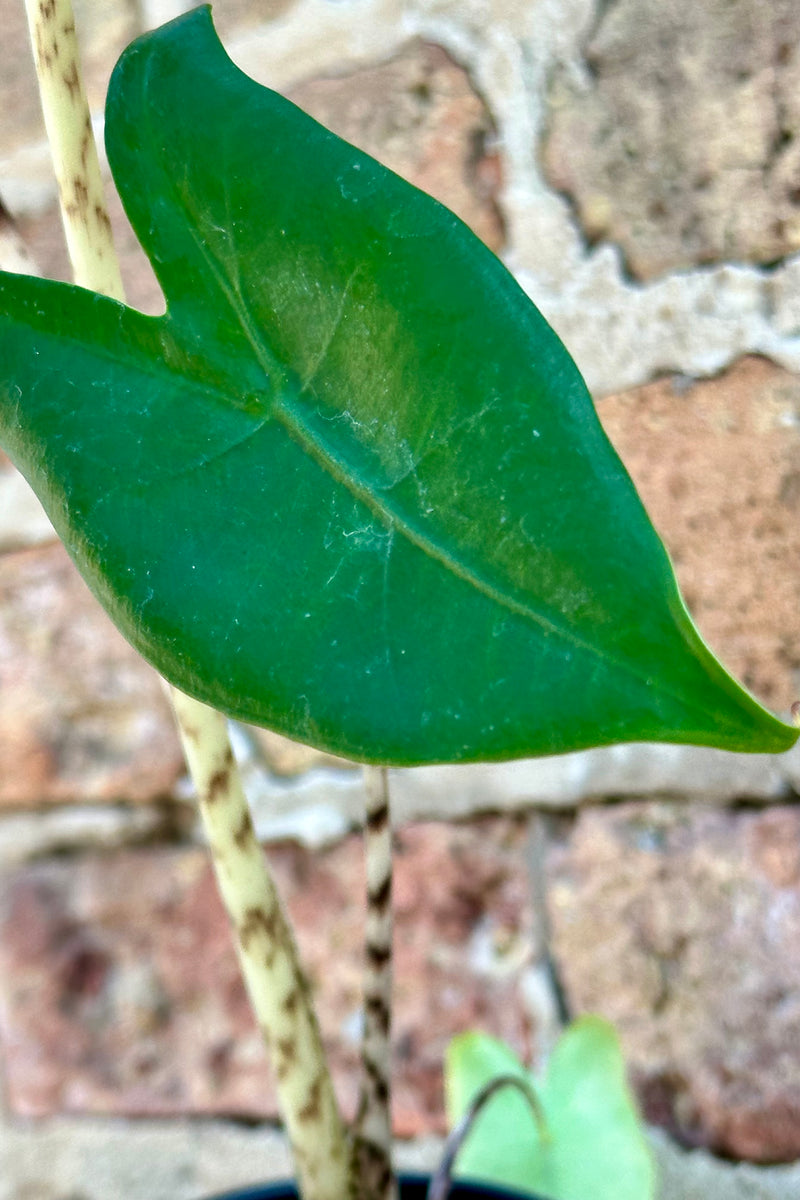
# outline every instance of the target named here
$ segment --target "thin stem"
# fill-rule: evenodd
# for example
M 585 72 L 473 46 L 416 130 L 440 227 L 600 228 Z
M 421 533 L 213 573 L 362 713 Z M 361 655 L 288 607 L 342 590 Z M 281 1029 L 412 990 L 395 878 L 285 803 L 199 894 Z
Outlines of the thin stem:
M 294 940 L 257 838 L 230 745 L 224 717 L 173 688 L 173 700 L 187 760 L 196 786 L 219 888 L 236 933 L 237 950 L 250 998 L 266 1043 L 270 1049 L 288 1133 L 293 1147 L 303 1196 L 346 1200 L 349 1187 L 349 1153 L 305 977 L 299 969 Z
M 446 1200 L 452 1184 L 452 1173 L 456 1159 L 478 1116 L 488 1102 L 498 1091 L 507 1087 L 517 1088 L 530 1105 L 542 1144 L 549 1144 L 552 1139 L 541 1103 L 532 1085 L 523 1077 L 509 1074 L 494 1077 L 483 1086 L 473 1098 L 467 1110 L 447 1138 L 440 1163 L 430 1182 L 426 1200 Z
M 74 279 L 77 284 L 120 300 L 125 299 L 118 259 L 114 247 L 88 104 L 82 79 L 72 0 L 25 0 L 45 124 L 58 188 L 62 219 Z
M 254 1010 L 273 1061 L 279 1099 L 297 1166 L 299 1187 L 306 1200 L 343 1200 L 350 1194 L 351 1168 L 349 1145 L 336 1103 L 317 1023 L 293 939 L 264 856 L 257 841 L 223 716 L 172 688 L 172 698 L 189 768 L 196 788 L 219 886 L 237 937 L 237 949 Z M 124 290 L 114 245 L 80 67 L 71 0 L 25 0 L 47 131 L 58 184 L 62 219 L 76 283 L 124 301 Z
M 364 767 L 366 797 L 365 846 L 367 881 L 367 903 L 365 945 L 364 1026 L 362 1046 L 362 1082 L 354 1145 L 357 1186 L 361 1195 L 381 1200 L 393 1200 L 397 1193 L 392 1167 L 391 1086 L 392 936 L 392 834 L 387 770 L 379 767 Z

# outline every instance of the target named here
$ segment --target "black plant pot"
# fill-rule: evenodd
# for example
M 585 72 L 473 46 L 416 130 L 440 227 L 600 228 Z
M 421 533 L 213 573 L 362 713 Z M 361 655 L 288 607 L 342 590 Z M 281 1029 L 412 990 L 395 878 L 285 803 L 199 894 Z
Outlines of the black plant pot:
M 455 1181 L 449 1193 L 450 1200 L 537 1200 L 531 1193 L 523 1194 L 506 1189 L 475 1182 L 463 1181 Z M 298 1200 L 298 1194 L 293 1182 L 281 1182 L 271 1184 L 244 1188 L 219 1196 L 215 1200 Z M 400 1200 L 426 1200 L 430 1177 L 422 1174 L 404 1174 L 399 1177 L 400 1193 Z

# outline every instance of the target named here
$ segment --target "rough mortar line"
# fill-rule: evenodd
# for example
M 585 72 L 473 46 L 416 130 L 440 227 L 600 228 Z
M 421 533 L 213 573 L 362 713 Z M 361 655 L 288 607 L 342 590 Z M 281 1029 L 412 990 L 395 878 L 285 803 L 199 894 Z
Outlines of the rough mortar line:
M 11 868 L 24 862 L 58 853 L 134 846 L 160 839 L 176 830 L 182 819 L 179 806 L 153 805 L 123 805 L 87 804 L 5 813 L 0 818 L 0 868 Z
M 504 83 L 483 82 L 483 89 L 501 131 L 508 175 L 503 211 L 509 236 L 505 261 L 569 347 L 592 390 L 600 394 L 638 385 L 660 374 L 678 371 L 702 377 L 717 373 L 745 353 L 762 353 L 792 371 L 800 371 L 800 320 L 796 327 L 791 299 L 776 311 L 772 293 L 796 274 L 800 285 L 799 255 L 775 269 L 726 264 L 689 271 L 674 272 L 643 286 L 627 278 L 618 247 L 607 243 L 590 250 L 570 204 L 551 189 L 541 174 L 537 150 L 546 131 L 546 86 L 556 64 L 579 80 L 586 75 L 582 49 L 598 14 L 587 0 L 545 0 L 531 10 L 529 30 L 521 42 L 523 96 L 502 110 L 496 101 Z
M 780 331 L 781 311 L 775 309 L 771 294 L 786 281 L 789 293 L 800 273 L 800 256 L 796 256 L 775 270 L 729 264 L 673 273 L 642 287 L 625 281 L 617 248 L 605 244 L 581 261 L 577 269 L 556 289 L 527 269 L 518 270 L 519 281 L 565 341 L 594 394 L 600 395 L 641 384 L 656 376 L 675 372 L 706 378 L 720 372 L 745 353 L 763 354 L 791 371 L 800 372 L 800 330 Z
M 628 279 L 619 249 L 608 242 L 590 250 L 571 205 L 548 186 L 539 169 L 538 148 L 546 131 L 546 86 L 556 64 L 580 81 L 587 74 L 582 50 L 599 12 L 584 0 L 546 0 L 531 11 L 531 29 L 523 44 L 524 82 L 529 106 L 517 105 L 502 131 L 509 178 L 504 215 L 510 239 L 505 261 L 563 338 L 587 378 L 591 390 L 601 394 L 644 383 L 657 375 L 677 371 L 701 377 L 716 374 L 745 353 L 761 353 L 792 371 L 800 371 L 800 303 L 791 299 L 792 282 L 800 289 L 800 255 L 774 269 L 727 264 L 670 273 L 646 285 Z M 789 298 L 777 309 L 773 297 L 784 281 Z M 518 115 L 527 110 L 529 127 L 521 128 Z M 530 153 L 518 142 L 523 136 Z
M 269 86 L 281 90 L 313 75 L 339 75 L 391 58 L 407 41 L 418 36 L 440 43 L 469 70 L 481 71 L 480 54 L 490 49 L 496 35 L 517 37 L 524 26 L 525 5 L 517 0 L 499 0 L 494 5 L 488 26 L 483 0 L 413 0 L 410 4 L 392 0 L 356 0 L 334 5 L 327 0 L 300 0 L 289 11 L 259 28 L 228 39 L 227 51 L 241 67 Z
M 485 93 L 500 127 L 505 156 L 504 168 L 507 176 L 505 210 L 508 244 L 505 260 L 515 274 L 525 268 L 546 285 L 558 291 L 564 279 L 580 271 L 586 244 L 568 202 L 551 188 L 540 171 L 539 150 L 547 125 L 546 92 L 549 79 L 556 66 L 563 66 L 573 74 L 579 71 L 586 37 L 596 18 L 593 0 L 541 0 L 537 5 L 526 7 L 523 27 L 493 29 L 495 42 L 506 41 L 504 61 L 497 55 L 495 78 L 484 83 Z M 515 42 L 513 49 L 508 43 L 511 37 Z
M 479 12 L 475 20 L 468 6 L 432 12 L 424 2 L 417 10 L 406 13 L 410 33 L 442 46 L 467 73 L 472 85 L 487 107 L 497 130 L 495 144 L 502 157 L 502 179 L 499 201 L 506 230 L 506 249 L 501 255 L 510 265 L 517 247 L 547 239 L 561 270 L 577 268 L 584 247 L 565 200 L 548 187 L 539 170 L 537 152 L 541 134 L 544 69 L 532 68 L 522 21 L 495 16 L 490 25 L 482 24 Z M 547 52 L 546 24 L 537 25 L 537 36 L 545 48 L 540 55 L 548 64 L 553 56 Z M 556 41 L 563 36 L 563 28 L 553 20 L 551 33 Z M 554 237 L 559 245 L 557 255 L 552 244 Z
M 706 1197 L 710 1200 L 794 1200 L 800 1188 L 800 1163 L 763 1166 L 743 1162 L 735 1163 L 717 1158 L 705 1150 L 686 1150 L 677 1147 L 661 1129 L 649 1129 L 649 1139 L 656 1159 L 659 1188 L 658 1200 L 693 1200 L 697 1197 Z
M 537 229 L 548 215 L 539 241 L 557 236 L 559 246 L 553 257 L 562 273 L 566 255 L 577 260 L 583 245 L 563 199 L 549 189 L 538 171 L 536 151 L 541 134 L 544 85 L 553 61 L 568 58 L 571 46 L 579 46 L 591 9 L 590 0 L 573 0 L 565 17 L 563 2 L 551 0 L 536 5 L 533 15 L 521 0 L 509 0 L 494 7 L 491 22 L 486 22 L 485 6 L 476 2 L 421 0 L 406 5 L 395 0 L 354 0 L 350 4 L 333 5 L 323 0 L 301 0 L 280 19 L 228 41 L 228 53 L 241 68 L 266 85 L 281 91 L 312 75 L 342 74 L 391 57 L 410 39 L 417 36 L 439 43 L 467 70 L 496 122 L 506 175 L 503 201 L 509 226 L 510 247 L 527 244 L 526 232 L 531 219 Z M 520 228 L 517 235 L 514 226 L 518 217 Z
M 0 1112 L 0 1200 L 19 1200 L 24 1195 L 41 1199 L 80 1195 L 81 1200 L 102 1200 L 121 1195 L 128 1200 L 190 1200 L 258 1182 L 284 1179 L 292 1173 L 286 1136 L 271 1126 L 257 1125 L 250 1128 L 223 1119 L 201 1118 L 164 1121 L 148 1116 L 132 1121 L 98 1116 L 61 1116 L 35 1122 L 5 1119 Z M 397 1162 L 402 1170 L 431 1171 L 441 1155 L 441 1140 L 429 1137 L 396 1145 Z
M 489 27 L 477 1 L 459 4 L 452 0 L 419 0 L 408 6 L 393 0 L 358 0 L 335 6 L 324 0 L 301 0 L 285 16 L 229 41 L 228 50 L 241 67 L 267 85 L 283 90 L 303 75 L 339 73 L 390 57 L 415 35 L 439 43 L 467 70 L 494 117 L 505 166 L 501 203 L 509 241 L 504 259 L 568 345 L 596 395 L 640 384 L 658 375 L 677 371 L 702 378 L 719 372 L 745 353 L 762 353 L 792 371 L 800 371 L 800 301 L 792 298 L 800 288 L 800 255 L 775 269 L 726 265 L 669 274 L 644 286 L 627 279 L 618 249 L 607 243 L 589 250 L 569 204 L 549 187 L 539 171 L 537 152 L 546 124 L 545 87 L 556 63 L 578 77 L 583 69 L 582 47 L 597 14 L 589 0 L 544 0 L 532 7 L 510 0 L 498 6 Z M 40 158 L 46 163 L 45 144 L 27 147 L 0 161 L 0 197 L 14 216 L 35 214 L 54 200 L 54 185 L 31 168 Z M 92 121 L 102 147 L 102 116 Z M 774 304 L 775 293 L 782 293 L 781 305 Z
M 57 1117 L 38 1122 L 3 1119 L 0 1113 L 0 1200 L 16 1200 L 23 1195 L 49 1196 L 80 1195 L 86 1200 L 107 1200 L 107 1196 L 124 1194 L 127 1200 L 188 1200 L 228 1188 L 286 1176 L 291 1168 L 285 1137 L 270 1127 L 245 1128 L 225 1120 L 203 1119 L 164 1122 L 144 1117 L 132 1125 L 129 1121 L 99 1117 Z M 648 1133 L 658 1162 L 660 1181 L 659 1200 L 686 1200 L 687 1196 L 708 1196 L 720 1200 L 790 1200 L 800 1189 L 800 1164 L 761 1167 L 720 1161 L 703 1150 L 687 1152 L 675 1146 L 663 1132 L 653 1129 Z M 431 1137 L 395 1144 L 396 1161 L 401 1170 L 431 1171 L 441 1158 L 441 1140 Z
M 284 91 L 303 80 L 318 75 L 347 73 L 365 65 L 390 58 L 408 38 L 402 8 L 391 0 L 354 0 L 346 4 L 332 4 L 325 0 L 300 0 L 283 15 L 257 29 L 250 30 L 227 40 L 226 48 L 229 55 L 240 68 L 263 84 L 278 91 Z
M 505 261 L 565 340 L 595 393 L 603 395 L 673 371 L 703 377 L 719 372 L 745 353 L 761 353 L 791 370 L 800 370 L 800 331 L 794 327 L 791 297 L 776 310 L 772 294 L 797 271 L 797 259 L 774 270 L 728 264 L 668 275 L 644 286 L 627 279 L 619 250 L 608 243 L 590 250 L 568 202 L 549 187 L 540 170 L 537 151 L 546 128 L 545 92 L 551 72 L 557 64 L 579 79 L 584 76 L 583 45 L 598 16 L 592 0 L 543 0 L 533 7 L 509 1 L 497 7 L 488 26 L 480 4 L 450 0 L 419 0 L 407 6 L 392 0 L 358 0 L 336 7 L 323 0 L 301 0 L 285 17 L 230 44 L 233 58 L 271 87 L 284 88 L 298 79 L 298 63 L 303 75 L 339 73 L 391 57 L 412 36 L 439 43 L 467 70 L 493 116 L 503 157 L 504 181 L 501 201 L 508 237 Z
M 791 803 L 800 789 L 800 746 L 782 755 L 737 755 L 722 751 L 675 745 L 623 744 L 558 756 L 490 764 L 427 766 L 392 772 L 392 800 L 396 825 L 422 820 L 469 819 L 480 814 L 542 810 L 567 814 L 582 806 L 602 804 L 618 798 L 639 799 L 667 795 L 678 800 L 725 804 L 743 801 L 755 803 Z M 315 850 L 333 844 L 361 825 L 365 795 L 360 771 L 318 765 L 293 778 L 276 777 L 259 765 L 245 769 L 245 782 L 258 838 L 263 841 L 295 840 Z M 194 836 L 199 840 L 204 836 L 198 828 Z

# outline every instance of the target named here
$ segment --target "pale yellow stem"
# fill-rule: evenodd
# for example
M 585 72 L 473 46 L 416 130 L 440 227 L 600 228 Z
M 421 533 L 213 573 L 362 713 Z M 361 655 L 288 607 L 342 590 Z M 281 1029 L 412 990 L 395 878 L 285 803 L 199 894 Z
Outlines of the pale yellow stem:
M 45 122 L 58 189 L 65 234 L 75 283 L 123 301 L 124 293 L 118 260 L 115 252 L 89 110 L 83 83 L 71 0 L 25 0 Z
M 250 813 L 232 753 L 223 716 L 173 689 L 173 701 L 188 763 L 197 791 L 220 890 L 237 935 L 237 949 L 250 998 L 272 1056 L 287 1129 L 295 1154 L 302 1195 L 327 1200 L 347 1200 L 349 1184 L 349 1153 L 305 979 L 299 970 L 293 937 L 252 825 Z
M 280 1102 L 298 1168 L 298 1182 L 305 1200 L 347 1200 L 351 1170 L 349 1145 L 337 1107 L 314 1012 L 291 935 L 262 850 L 255 837 L 224 717 L 173 688 L 172 697 L 189 767 L 197 791 L 220 889 L 237 937 L 237 949 L 257 1021 L 272 1055 Z M 124 302 L 124 290 L 114 245 L 88 107 L 82 81 L 71 0 L 26 0 L 46 126 L 59 188 L 60 205 L 75 282 Z

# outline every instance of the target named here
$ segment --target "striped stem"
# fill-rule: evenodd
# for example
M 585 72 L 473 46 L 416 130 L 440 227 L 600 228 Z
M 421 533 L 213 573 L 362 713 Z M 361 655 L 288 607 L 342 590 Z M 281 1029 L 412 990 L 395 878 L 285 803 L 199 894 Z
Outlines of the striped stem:
M 296 948 L 264 856 L 257 841 L 223 716 L 172 688 L 173 705 L 207 833 L 219 886 L 236 934 L 237 949 L 256 1018 L 270 1052 L 276 1077 L 278 1096 L 297 1165 L 298 1181 L 304 1200 L 346 1200 L 351 1190 L 351 1159 L 348 1142 L 336 1102 L 307 985 L 299 965 Z M 25 0 L 46 125 L 58 184 L 62 218 L 76 284 L 124 301 L 124 289 L 114 245 L 81 72 L 71 0 Z
M 391 1048 L 392 974 L 392 834 L 387 772 L 385 768 L 364 767 L 366 797 L 365 846 L 367 878 L 367 904 L 365 945 L 364 1022 L 361 1093 L 355 1140 L 356 1176 L 361 1195 L 380 1200 L 394 1200 L 396 1192 L 391 1155 Z
M 236 933 L 237 949 L 249 995 L 272 1059 L 287 1129 L 292 1146 L 303 1196 L 323 1200 L 346 1200 L 349 1189 L 349 1152 L 305 979 L 299 968 L 294 940 L 255 832 L 230 745 L 224 717 L 173 689 L 173 699 L 186 755 L 197 790 L 219 888 Z

